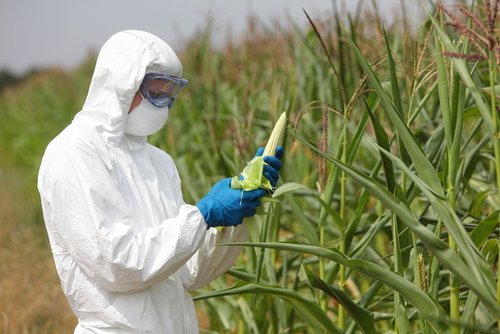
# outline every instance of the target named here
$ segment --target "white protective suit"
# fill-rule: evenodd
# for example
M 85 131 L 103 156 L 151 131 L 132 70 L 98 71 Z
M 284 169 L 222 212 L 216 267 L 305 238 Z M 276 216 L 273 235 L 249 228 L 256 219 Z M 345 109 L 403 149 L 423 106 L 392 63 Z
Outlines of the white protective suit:
M 100 51 L 85 104 L 69 126 L 48 145 L 39 172 L 38 186 L 41 197 L 44 217 L 50 243 L 63 290 L 71 307 L 79 321 L 74 333 L 198 333 L 194 304 L 188 292 L 207 284 L 230 267 L 240 252 L 240 248 L 219 246 L 215 244 L 247 240 L 248 232 L 244 225 L 218 230 L 214 228 L 207 229 L 207 224 L 196 206 L 186 204 L 183 200 L 178 173 L 171 157 L 161 150 L 147 143 L 146 137 L 131 136 L 124 133 L 129 107 L 146 72 L 160 72 L 178 76 L 182 75 L 182 65 L 173 50 L 163 41 L 151 34 L 139 31 L 126 31 L 115 34 L 108 40 Z

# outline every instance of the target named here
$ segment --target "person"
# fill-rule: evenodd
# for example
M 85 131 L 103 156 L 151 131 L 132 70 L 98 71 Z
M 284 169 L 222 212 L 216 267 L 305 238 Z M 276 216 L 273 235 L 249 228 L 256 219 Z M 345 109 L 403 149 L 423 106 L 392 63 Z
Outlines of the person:
M 230 178 L 221 179 L 196 205 L 186 204 L 183 199 L 179 175 L 172 158 L 165 152 L 147 143 L 147 136 L 159 131 L 165 123 L 178 94 L 187 83 L 182 77 L 182 66 L 177 56 L 167 43 L 150 33 L 128 30 L 113 35 L 100 49 L 86 100 L 81 111 L 77 113 L 72 122 L 46 148 L 39 171 L 38 186 L 47 233 L 63 291 L 78 320 L 74 333 L 198 333 L 198 328 L 194 305 L 189 292 L 203 286 L 222 274 L 233 264 L 241 249 L 220 244 L 248 240 L 248 231 L 242 219 L 252 216 L 266 192 L 262 189 L 244 192 L 230 188 Z M 278 179 L 283 151 L 280 147 L 276 157 L 264 157 L 267 164 L 263 174 L 275 185 Z

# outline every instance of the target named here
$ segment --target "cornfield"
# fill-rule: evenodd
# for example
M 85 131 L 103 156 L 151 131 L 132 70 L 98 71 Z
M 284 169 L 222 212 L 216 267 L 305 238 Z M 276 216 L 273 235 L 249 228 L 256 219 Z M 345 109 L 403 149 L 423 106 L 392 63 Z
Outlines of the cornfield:
M 286 110 L 289 119 L 283 144 L 286 150 L 279 186 L 264 207 L 265 212 L 249 222 L 251 241 L 221 247 L 245 246 L 234 268 L 208 286 L 194 293 L 201 333 L 496 333 L 500 330 L 500 240 L 500 81 L 500 0 L 482 0 L 471 3 L 431 3 L 418 27 L 411 29 L 403 18 L 385 26 L 376 9 L 349 15 L 337 11 L 330 18 L 318 19 L 304 13 L 310 25 L 305 29 L 293 24 L 287 27 L 250 22 L 246 35 L 219 48 L 210 45 L 210 29 L 191 39 L 181 57 L 190 86 L 182 92 L 165 128 L 149 140 L 173 156 L 180 173 L 186 203 L 196 203 L 220 178 L 237 175 L 259 146 L 263 147 L 279 115 Z M 0 333 L 71 333 L 76 323 L 60 291 L 44 229 L 36 189 L 36 174 L 45 145 L 70 121 L 83 102 L 96 58 L 92 58 L 73 71 L 51 69 L 34 75 L 0 93 L 0 157 L 0 245 Z

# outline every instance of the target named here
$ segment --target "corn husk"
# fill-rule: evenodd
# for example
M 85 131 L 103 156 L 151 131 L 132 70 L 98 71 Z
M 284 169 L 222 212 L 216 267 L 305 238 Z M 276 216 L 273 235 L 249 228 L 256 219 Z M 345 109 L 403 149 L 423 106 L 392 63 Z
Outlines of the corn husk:
M 275 125 L 264 150 L 262 156 L 254 157 L 246 166 L 241 174 L 241 179 L 237 176 L 233 177 L 231 181 L 231 188 L 236 189 L 242 189 L 246 191 L 254 190 L 260 188 L 270 190 L 274 190 L 270 182 L 263 174 L 264 163 L 263 156 L 274 156 L 276 153 L 276 149 L 280 142 L 286 128 L 286 112 L 283 112 Z

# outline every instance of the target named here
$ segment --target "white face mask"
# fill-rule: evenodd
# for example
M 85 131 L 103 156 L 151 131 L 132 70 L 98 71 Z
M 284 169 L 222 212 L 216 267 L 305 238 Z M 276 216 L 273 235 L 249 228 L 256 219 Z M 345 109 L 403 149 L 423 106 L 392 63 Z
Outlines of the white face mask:
M 147 99 L 143 97 L 139 105 L 134 108 L 128 115 L 125 127 L 125 133 L 138 136 L 147 136 L 158 132 L 165 124 L 168 118 L 169 107 L 159 108 L 151 104 Z

